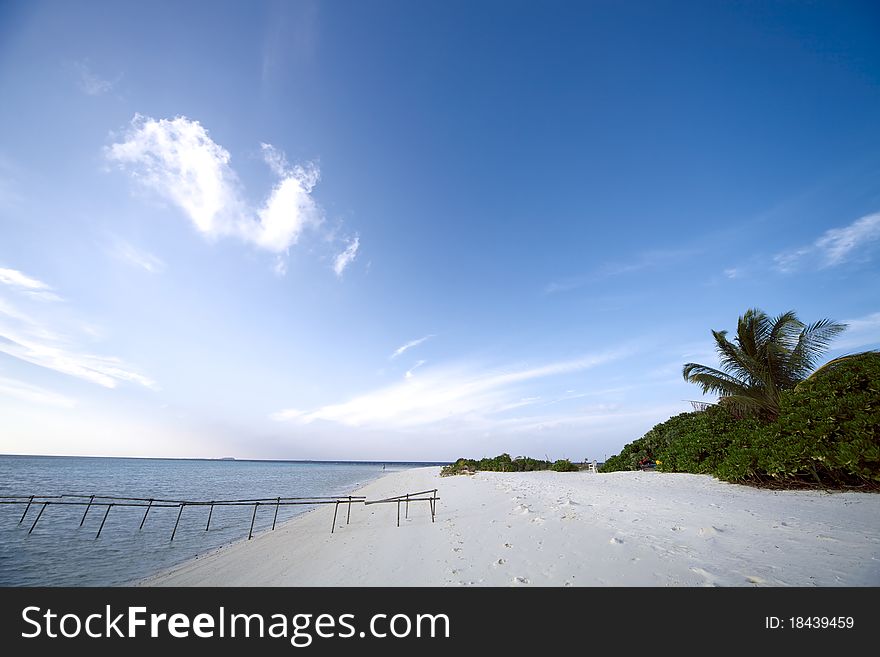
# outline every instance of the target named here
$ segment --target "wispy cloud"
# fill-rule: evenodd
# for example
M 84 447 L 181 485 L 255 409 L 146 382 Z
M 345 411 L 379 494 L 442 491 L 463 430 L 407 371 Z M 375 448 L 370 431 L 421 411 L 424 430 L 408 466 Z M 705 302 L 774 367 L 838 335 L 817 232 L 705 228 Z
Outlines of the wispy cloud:
M 19 293 L 34 299 L 42 301 L 60 301 L 61 299 L 52 289 L 49 285 L 41 281 L 26 275 L 17 270 L 5 268 L 0 268 L 0 284 L 7 286 Z
M 119 358 L 83 352 L 77 345 L 75 339 L 37 319 L 27 312 L 21 310 L 7 300 L 0 298 L 0 352 L 28 363 L 59 372 L 109 388 L 114 388 L 121 382 L 131 382 L 155 389 L 157 384 L 148 377 L 136 371 Z M 18 287 L 24 287 L 26 292 L 45 293 L 49 286 L 41 281 L 16 271 L 5 269 L 3 273 L 4 281 L 13 280 Z
M 405 374 L 405 378 L 409 379 L 414 376 L 414 371 L 419 368 L 426 364 L 427 360 L 418 360 Z
M 137 267 L 154 274 L 163 272 L 166 265 L 160 258 L 144 250 L 135 247 L 129 243 L 120 239 L 115 242 L 112 249 L 112 254 L 117 258 L 133 266 Z
M 118 80 L 112 81 L 105 79 L 94 73 L 89 65 L 88 61 L 81 61 L 77 62 L 73 62 L 71 66 L 77 77 L 77 84 L 81 91 L 88 95 L 95 96 L 102 95 L 112 90 Z
M 0 268 L 0 283 L 13 287 L 26 290 L 50 290 L 50 286 L 43 282 L 29 276 L 17 270 L 4 268 Z
M 661 250 L 648 251 L 634 256 L 629 260 L 625 262 L 606 263 L 590 273 L 561 279 L 552 282 L 545 286 L 544 293 L 549 294 L 570 291 L 604 279 L 673 265 L 686 258 L 698 254 L 699 250 L 691 249 Z
M 498 370 L 481 370 L 463 367 L 425 370 L 417 377 L 410 377 L 399 383 L 355 397 L 343 403 L 327 405 L 308 412 L 297 409 L 283 410 L 271 416 L 277 420 L 294 420 L 301 423 L 309 423 L 321 420 L 347 426 L 386 429 L 403 429 L 433 425 L 475 425 L 496 422 L 498 414 L 537 401 L 535 396 L 523 396 L 523 386 L 534 380 L 588 370 L 624 357 L 629 351 L 621 350 L 585 356 L 577 359 L 554 362 L 531 368 L 509 368 Z
M 843 320 L 843 323 L 847 325 L 847 330 L 834 340 L 831 347 L 840 350 L 849 350 L 870 347 L 874 345 L 880 345 L 880 311 L 859 318 Z
M 407 351 L 417 346 L 434 337 L 435 337 L 432 333 L 421 338 L 408 342 L 403 345 L 399 347 L 391 354 L 390 359 L 395 359 Z
M 341 277 L 346 268 L 356 257 L 359 247 L 359 236 L 355 236 L 349 243 L 346 249 L 337 255 L 334 262 L 334 270 L 337 276 Z
M 743 273 L 741 269 L 734 267 L 723 270 L 725 276 L 729 279 L 736 279 L 741 277 Z
M 792 272 L 806 265 L 816 266 L 821 269 L 841 265 L 857 257 L 868 257 L 870 249 L 874 248 L 880 237 L 880 212 L 859 218 L 846 227 L 829 229 L 811 244 L 779 253 L 774 258 L 778 270 L 787 273 Z
M 73 408 L 76 404 L 74 400 L 65 396 L 38 386 L 33 385 L 17 380 L 4 377 L 0 377 L 0 396 L 7 396 L 25 402 L 59 407 L 64 408 Z
M 233 237 L 280 256 L 296 243 L 305 228 L 321 224 L 324 216 L 311 193 L 321 177 L 315 164 L 290 165 L 283 154 L 270 144 L 261 144 L 262 157 L 278 179 L 262 206 L 254 207 L 246 201 L 237 175 L 230 165 L 231 157 L 228 151 L 212 140 L 207 131 L 199 122 L 183 116 L 160 120 L 136 115 L 122 141 L 113 144 L 105 150 L 106 157 L 128 171 L 134 179 L 180 208 L 199 232 L 210 238 Z
M 55 343 L 44 338 L 42 340 L 17 331 L 0 320 L 0 352 L 32 364 L 59 372 L 109 388 L 115 388 L 122 381 L 137 383 L 152 389 L 158 388 L 153 380 L 131 369 L 120 358 L 83 353 L 64 343 Z

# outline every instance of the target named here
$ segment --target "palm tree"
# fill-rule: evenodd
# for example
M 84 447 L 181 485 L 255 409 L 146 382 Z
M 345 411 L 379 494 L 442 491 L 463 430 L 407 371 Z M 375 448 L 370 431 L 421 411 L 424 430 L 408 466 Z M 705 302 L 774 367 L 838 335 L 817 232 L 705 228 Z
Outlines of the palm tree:
M 810 375 L 835 336 L 846 329 L 846 325 L 825 318 L 806 326 L 791 310 L 773 319 L 759 309 L 749 309 L 738 321 L 737 334 L 732 342 L 727 339 L 727 331 L 712 331 L 722 370 L 694 363 L 686 363 L 682 369 L 685 380 L 699 385 L 704 393 L 719 393 L 720 402 L 730 406 L 742 414 L 753 414 L 766 419 L 774 419 L 779 414 L 779 399 L 781 391 L 791 389 Z

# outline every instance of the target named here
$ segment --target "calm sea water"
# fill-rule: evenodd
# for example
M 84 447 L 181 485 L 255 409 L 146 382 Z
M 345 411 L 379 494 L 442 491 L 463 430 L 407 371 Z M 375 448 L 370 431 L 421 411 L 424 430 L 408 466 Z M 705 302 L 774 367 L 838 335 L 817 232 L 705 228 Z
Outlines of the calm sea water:
M 177 517 L 178 508 L 152 508 L 142 531 L 138 529 L 145 509 L 113 507 L 99 538 L 95 538 L 106 507 L 92 507 L 83 525 L 79 525 L 85 506 L 48 506 L 31 534 L 27 534 L 40 508 L 33 504 L 23 522 L 18 524 L 25 507 L 18 505 L 0 505 L 0 586 L 86 586 L 125 585 L 228 543 L 247 538 L 253 507 L 214 507 L 209 532 L 205 531 L 209 507 L 185 507 L 173 542 L 169 540 Z M 324 496 L 345 495 L 387 472 L 428 464 L 403 463 L 387 464 L 382 463 L 186 460 L 27 456 L 0 456 L 0 496 L 77 494 L 194 500 Z M 275 507 L 260 507 L 253 533 L 271 529 Z M 278 523 L 316 507 L 292 506 L 279 508 Z

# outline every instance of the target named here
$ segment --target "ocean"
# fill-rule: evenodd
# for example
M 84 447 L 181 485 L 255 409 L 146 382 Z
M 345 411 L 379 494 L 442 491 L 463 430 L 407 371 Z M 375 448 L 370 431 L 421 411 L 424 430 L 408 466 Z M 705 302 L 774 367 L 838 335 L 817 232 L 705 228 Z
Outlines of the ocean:
M 106 506 L 93 506 L 80 527 L 85 506 L 48 505 L 31 534 L 27 534 L 42 505 L 32 504 L 23 522 L 19 522 L 26 506 L 0 504 L 0 586 L 124 586 L 230 543 L 247 538 L 254 506 L 218 506 L 213 509 L 209 531 L 205 531 L 209 507 L 185 507 L 172 542 L 171 538 L 179 508 L 152 508 L 142 529 L 138 529 L 146 509 L 139 507 L 113 507 L 97 539 Z M 0 456 L 0 496 L 97 495 L 188 500 L 246 499 L 345 495 L 388 472 L 434 464 L 427 463 L 319 462 L 25 456 Z M 255 519 L 254 535 L 271 529 L 276 507 L 261 506 Z M 280 523 L 316 507 L 311 506 L 280 506 L 276 522 Z M 353 505 L 352 514 L 364 511 L 359 505 Z

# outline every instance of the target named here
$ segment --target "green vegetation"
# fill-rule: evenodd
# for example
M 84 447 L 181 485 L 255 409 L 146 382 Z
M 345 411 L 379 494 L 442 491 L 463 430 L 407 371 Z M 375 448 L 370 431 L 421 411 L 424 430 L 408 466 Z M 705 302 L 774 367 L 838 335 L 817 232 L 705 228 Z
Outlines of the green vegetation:
M 792 310 L 772 319 L 760 309 L 749 309 L 738 321 L 737 334 L 733 342 L 727 340 L 727 331 L 712 331 L 721 364 L 721 370 L 694 363 L 684 364 L 683 375 L 686 380 L 701 386 L 704 393 L 715 392 L 721 396 L 721 402 L 727 405 L 735 414 L 773 420 L 779 415 L 782 392 L 792 389 L 801 381 L 808 377 L 834 337 L 845 329 L 845 325 L 824 318 L 808 326 L 798 319 Z
M 799 384 L 777 392 L 778 408 L 772 417 L 759 413 L 743 415 L 741 405 L 721 403 L 702 412 L 683 413 L 657 425 L 604 464 L 602 472 L 635 469 L 643 458 L 653 459 L 661 471 L 710 474 L 727 481 L 777 487 L 817 486 L 828 488 L 859 488 L 880 490 L 880 352 L 865 352 L 829 362 Z
M 578 466 L 567 459 L 562 459 L 552 462 L 545 460 L 540 460 L 519 456 L 512 460 L 509 454 L 505 453 L 493 458 L 483 458 L 479 460 L 459 458 L 455 463 L 442 467 L 441 476 L 447 476 L 461 474 L 467 474 L 482 471 L 518 472 L 544 470 L 552 470 L 560 472 L 567 472 L 579 470 Z

